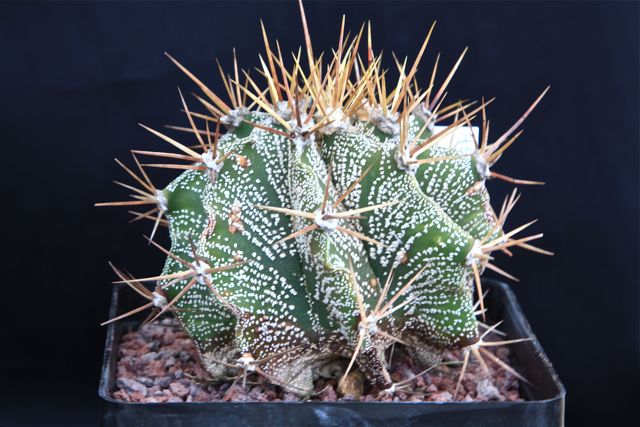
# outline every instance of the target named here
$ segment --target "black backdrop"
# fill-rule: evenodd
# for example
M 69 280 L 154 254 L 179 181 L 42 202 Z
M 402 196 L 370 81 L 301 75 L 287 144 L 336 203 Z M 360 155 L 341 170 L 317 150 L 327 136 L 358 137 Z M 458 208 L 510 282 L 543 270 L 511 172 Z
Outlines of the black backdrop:
M 232 46 L 237 48 L 242 66 L 255 66 L 261 43 L 258 18 L 262 16 L 268 29 L 289 51 L 303 42 L 296 4 L 288 2 L 230 3 L 4 3 L 0 5 L 0 118 L 2 149 L 2 211 L 3 276 L 1 297 L 2 341 L 0 352 L 0 425 L 85 426 L 96 424 L 98 375 L 105 330 L 97 325 L 106 317 L 112 275 L 106 263 L 109 259 L 139 275 L 158 272 L 163 258 L 145 244 L 141 235 L 149 232 L 149 224 L 128 226 L 125 210 L 93 208 L 91 203 L 125 196 L 110 181 L 125 178 L 111 159 L 135 147 L 159 147 L 158 142 L 135 124 L 141 122 L 157 127 L 166 123 L 183 124 L 175 86 L 180 85 L 187 93 L 195 88 L 161 53 L 169 51 L 218 90 L 222 89 L 214 69 L 214 56 L 229 66 Z M 437 50 L 443 53 L 441 64 L 449 68 L 466 45 L 471 48 L 451 87 L 448 99 L 498 96 L 490 111 L 494 131 L 505 130 L 548 83 L 553 88 L 525 125 L 526 131 L 496 168 L 504 173 L 547 181 L 544 188 L 523 188 L 524 196 L 509 223 L 514 226 L 532 218 L 541 218 L 534 230 L 546 232 L 542 245 L 557 252 L 552 258 L 525 253 L 499 263 L 522 280 L 513 286 L 529 319 L 568 389 L 568 425 L 633 425 L 638 413 L 638 4 L 629 2 L 471 2 L 308 2 L 306 11 L 317 52 L 336 43 L 341 13 L 346 13 L 352 30 L 371 18 L 376 48 L 413 58 L 432 20 L 439 20 L 423 70 L 430 70 Z M 490 183 L 495 201 L 511 188 L 503 183 Z M 169 178 L 157 173 L 159 182 Z

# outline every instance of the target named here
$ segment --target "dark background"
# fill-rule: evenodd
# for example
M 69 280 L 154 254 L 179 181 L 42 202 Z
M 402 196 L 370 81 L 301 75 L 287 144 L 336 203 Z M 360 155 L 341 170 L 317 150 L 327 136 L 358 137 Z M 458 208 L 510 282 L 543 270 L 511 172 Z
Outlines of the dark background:
M 0 369 L 0 426 L 89 426 L 97 423 L 97 388 L 105 329 L 97 325 L 106 318 L 112 277 L 107 259 L 139 275 L 159 272 L 163 258 L 140 237 L 150 231 L 150 224 L 127 225 L 126 209 L 91 207 L 94 202 L 120 199 L 127 196 L 110 182 L 126 179 L 111 158 L 127 158 L 129 148 L 165 147 L 135 124 L 185 124 L 179 109 L 176 85 L 188 93 L 196 88 L 161 53 L 169 51 L 220 93 L 214 57 L 229 67 L 232 47 L 237 47 L 242 67 L 256 66 L 261 44 L 259 16 L 288 51 L 304 43 L 297 8 L 292 2 L 220 3 L 0 3 L 0 138 L 2 146 L 2 269 Z M 546 181 L 548 186 L 523 188 L 524 196 L 508 224 L 513 227 L 533 218 L 541 218 L 534 231 L 546 233 L 541 245 L 556 252 L 554 258 L 525 253 L 497 262 L 522 280 L 513 286 L 532 325 L 567 388 L 567 425 L 638 425 L 638 288 L 638 190 L 639 8 L 636 2 L 356 2 L 306 3 L 307 14 L 316 52 L 336 44 L 341 13 L 346 13 L 349 27 L 356 31 L 364 20 L 372 19 L 375 49 L 383 49 L 390 68 L 392 49 L 400 56 L 414 57 L 432 20 L 439 20 L 419 78 L 426 82 L 437 51 L 442 51 L 440 81 L 466 45 L 471 49 L 452 84 L 448 99 L 497 96 L 489 110 L 494 137 L 507 128 L 548 83 L 552 89 L 526 123 L 524 135 L 495 167 L 500 173 Z M 489 183 L 495 202 L 511 188 L 506 183 Z M 157 182 L 168 183 L 168 176 L 154 174 Z

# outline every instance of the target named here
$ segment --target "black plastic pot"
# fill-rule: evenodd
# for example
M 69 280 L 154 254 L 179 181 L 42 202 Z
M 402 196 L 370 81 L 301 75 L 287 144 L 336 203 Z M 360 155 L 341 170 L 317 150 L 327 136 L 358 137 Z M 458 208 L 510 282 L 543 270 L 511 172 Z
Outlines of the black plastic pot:
M 521 384 L 521 392 L 527 399 L 522 402 L 449 402 L 445 403 L 425 402 L 253 402 L 231 403 L 222 402 L 200 403 L 127 403 L 115 400 L 111 395 L 115 387 L 117 347 L 121 333 L 131 326 L 132 322 L 111 324 L 108 329 L 99 394 L 101 401 L 101 423 L 102 427 L 127 426 L 153 427 L 250 426 L 300 426 L 307 425 L 330 426 L 430 426 L 484 426 L 499 427 L 503 426 L 552 427 L 564 425 L 565 390 L 537 339 L 512 345 L 513 366 L 536 386 Z M 483 284 L 490 291 L 485 301 L 493 321 L 505 320 L 500 327 L 511 339 L 534 336 L 508 284 L 484 279 Z M 110 312 L 111 318 L 133 307 L 132 292 L 121 292 L 115 287 Z

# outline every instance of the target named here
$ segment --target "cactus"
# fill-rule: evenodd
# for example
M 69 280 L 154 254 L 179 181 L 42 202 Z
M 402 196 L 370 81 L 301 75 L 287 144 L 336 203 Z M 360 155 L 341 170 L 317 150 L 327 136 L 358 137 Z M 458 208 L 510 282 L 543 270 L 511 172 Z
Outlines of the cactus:
M 479 103 L 459 101 L 443 107 L 444 93 L 465 52 L 436 91 L 436 64 L 427 89 L 418 87 L 417 70 L 433 29 L 432 25 L 412 66 L 396 61 L 399 78 L 389 89 L 379 56 L 373 52 L 369 25 L 365 59 L 358 54 L 365 27 L 353 38 L 345 37 L 343 17 L 337 49 L 328 65 L 314 55 L 303 9 L 300 4 L 309 68 L 305 73 L 298 53 L 292 68 L 287 69 L 278 44 L 274 52 L 262 26 L 267 58 L 260 57 L 259 71 L 267 78 L 264 91 L 247 73 L 240 76 L 236 61 L 232 78 L 220 71 L 231 106 L 173 58 L 168 57 L 200 87 L 205 97 L 196 96 L 206 113 L 191 112 L 180 94 L 189 127 L 180 128 L 198 143 L 195 148 L 145 126 L 147 130 L 176 148 L 179 152 L 131 151 L 139 172 L 120 164 L 141 187 L 118 183 L 134 192 L 134 201 L 102 203 L 97 205 L 152 205 L 150 210 L 134 213 L 134 220 L 151 219 L 155 223 L 149 241 L 168 256 L 161 275 L 136 279 L 113 267 L 120 279 L 149 301 L 145 305 L 112 321 L 151 307 L 151 319 L 172 311 L 196 343 L 204 366 L 214 379 L 234 371 L 255 372 L 295 394 L 309 395 L 318 369 L 337 358 L 348 358 L 347 374 L 356 365 L 378 389 L 393 392 L 396 387 L 386 369 L 385 351 L 393 344 L 403 345 L 417 363 L 427 368 L 439 363 L 445 350 L 465 349 L 465 366 L 470 353 L 482 357 L 484 303 L 479 275 L 487 268 L 512 278 L 492 263 L 491 252 L 518 247 L 541 253 L 549 253 L 528 243 L 542 236 L 514 237 L 532 223 L 503 232 L 505 220 L 519 198 L 514 191 L 497 215 L 492 209 L 485 183 L 493 177 L 524 185 L 541 183 L 513 179 L 492 171 L 493 165 L 520 134 L 513 134 L 545 93 L 540 96 L 511 129 L 489 144 L 486 107 L 492 100 Z M 165 189 L 156 189 L 145 170 L 153 166 L 183 171 Z M 167 250 L 152 240 L 160 224 L 168 226 L 172 246 Z M 175 163 L 140 163 L 139 156 L 156 156 Z M 481 137 L 470 131 L 477 116 L 482 122 Z M 142 283 L 156 283 L 153 293 Z M 458 141 L 461 134 L 470 135 L 466 142 Z

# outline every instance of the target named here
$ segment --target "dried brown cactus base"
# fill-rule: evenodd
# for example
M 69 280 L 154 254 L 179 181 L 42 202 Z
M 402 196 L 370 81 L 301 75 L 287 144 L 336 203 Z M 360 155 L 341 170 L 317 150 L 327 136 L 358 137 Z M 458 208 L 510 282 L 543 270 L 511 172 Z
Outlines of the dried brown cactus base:
M 112 394 L 115 399 L 130 402 L 207 402 L 224 400 L 231 401 L 297 401 L 302 399 L 266 381 L 255 374 L 247 376 L 245 388 L 240 377 L 236 382 L 208 382 L 204 380 L 208 374 L 199 361 L 199 355 L 193 342 L 173 319 L 168 318 L 124 334 L 118 347 L 117 390 Z M 380 396 L 380 391 L 370 387 L 359 371 L 352 372 L 343 386 L 350 394 L 343 396 L 337 390 L 338 378 L 348 361 L 340 362 L 326 369 L 326 374 L 334 374 L 337 378 L 318 378 L 315 383 L 315 393 L 307 400 L 326 401 L 345 401 L 350 400 L 373 401 L 452 401 L 461 368 L 462 354 L 458 351 L 447 354 L 446 359 L 457 364 L 443 364 L 406 383 L 406 387 L 392 395 Z M 469 363 L 456 398 L 463 401 L 512 401 L 523 400 L 519 393 L 518 379 L 491 360 L 486 360 L 489 375 L 480 363 Z M 419 373 L 410 360 L 399 347 L 392 358 L 390 373 L 395 383 L 399 383 Z M 509 350 L 505 345 L 486 348 L 501 360 L 509 364 Z

